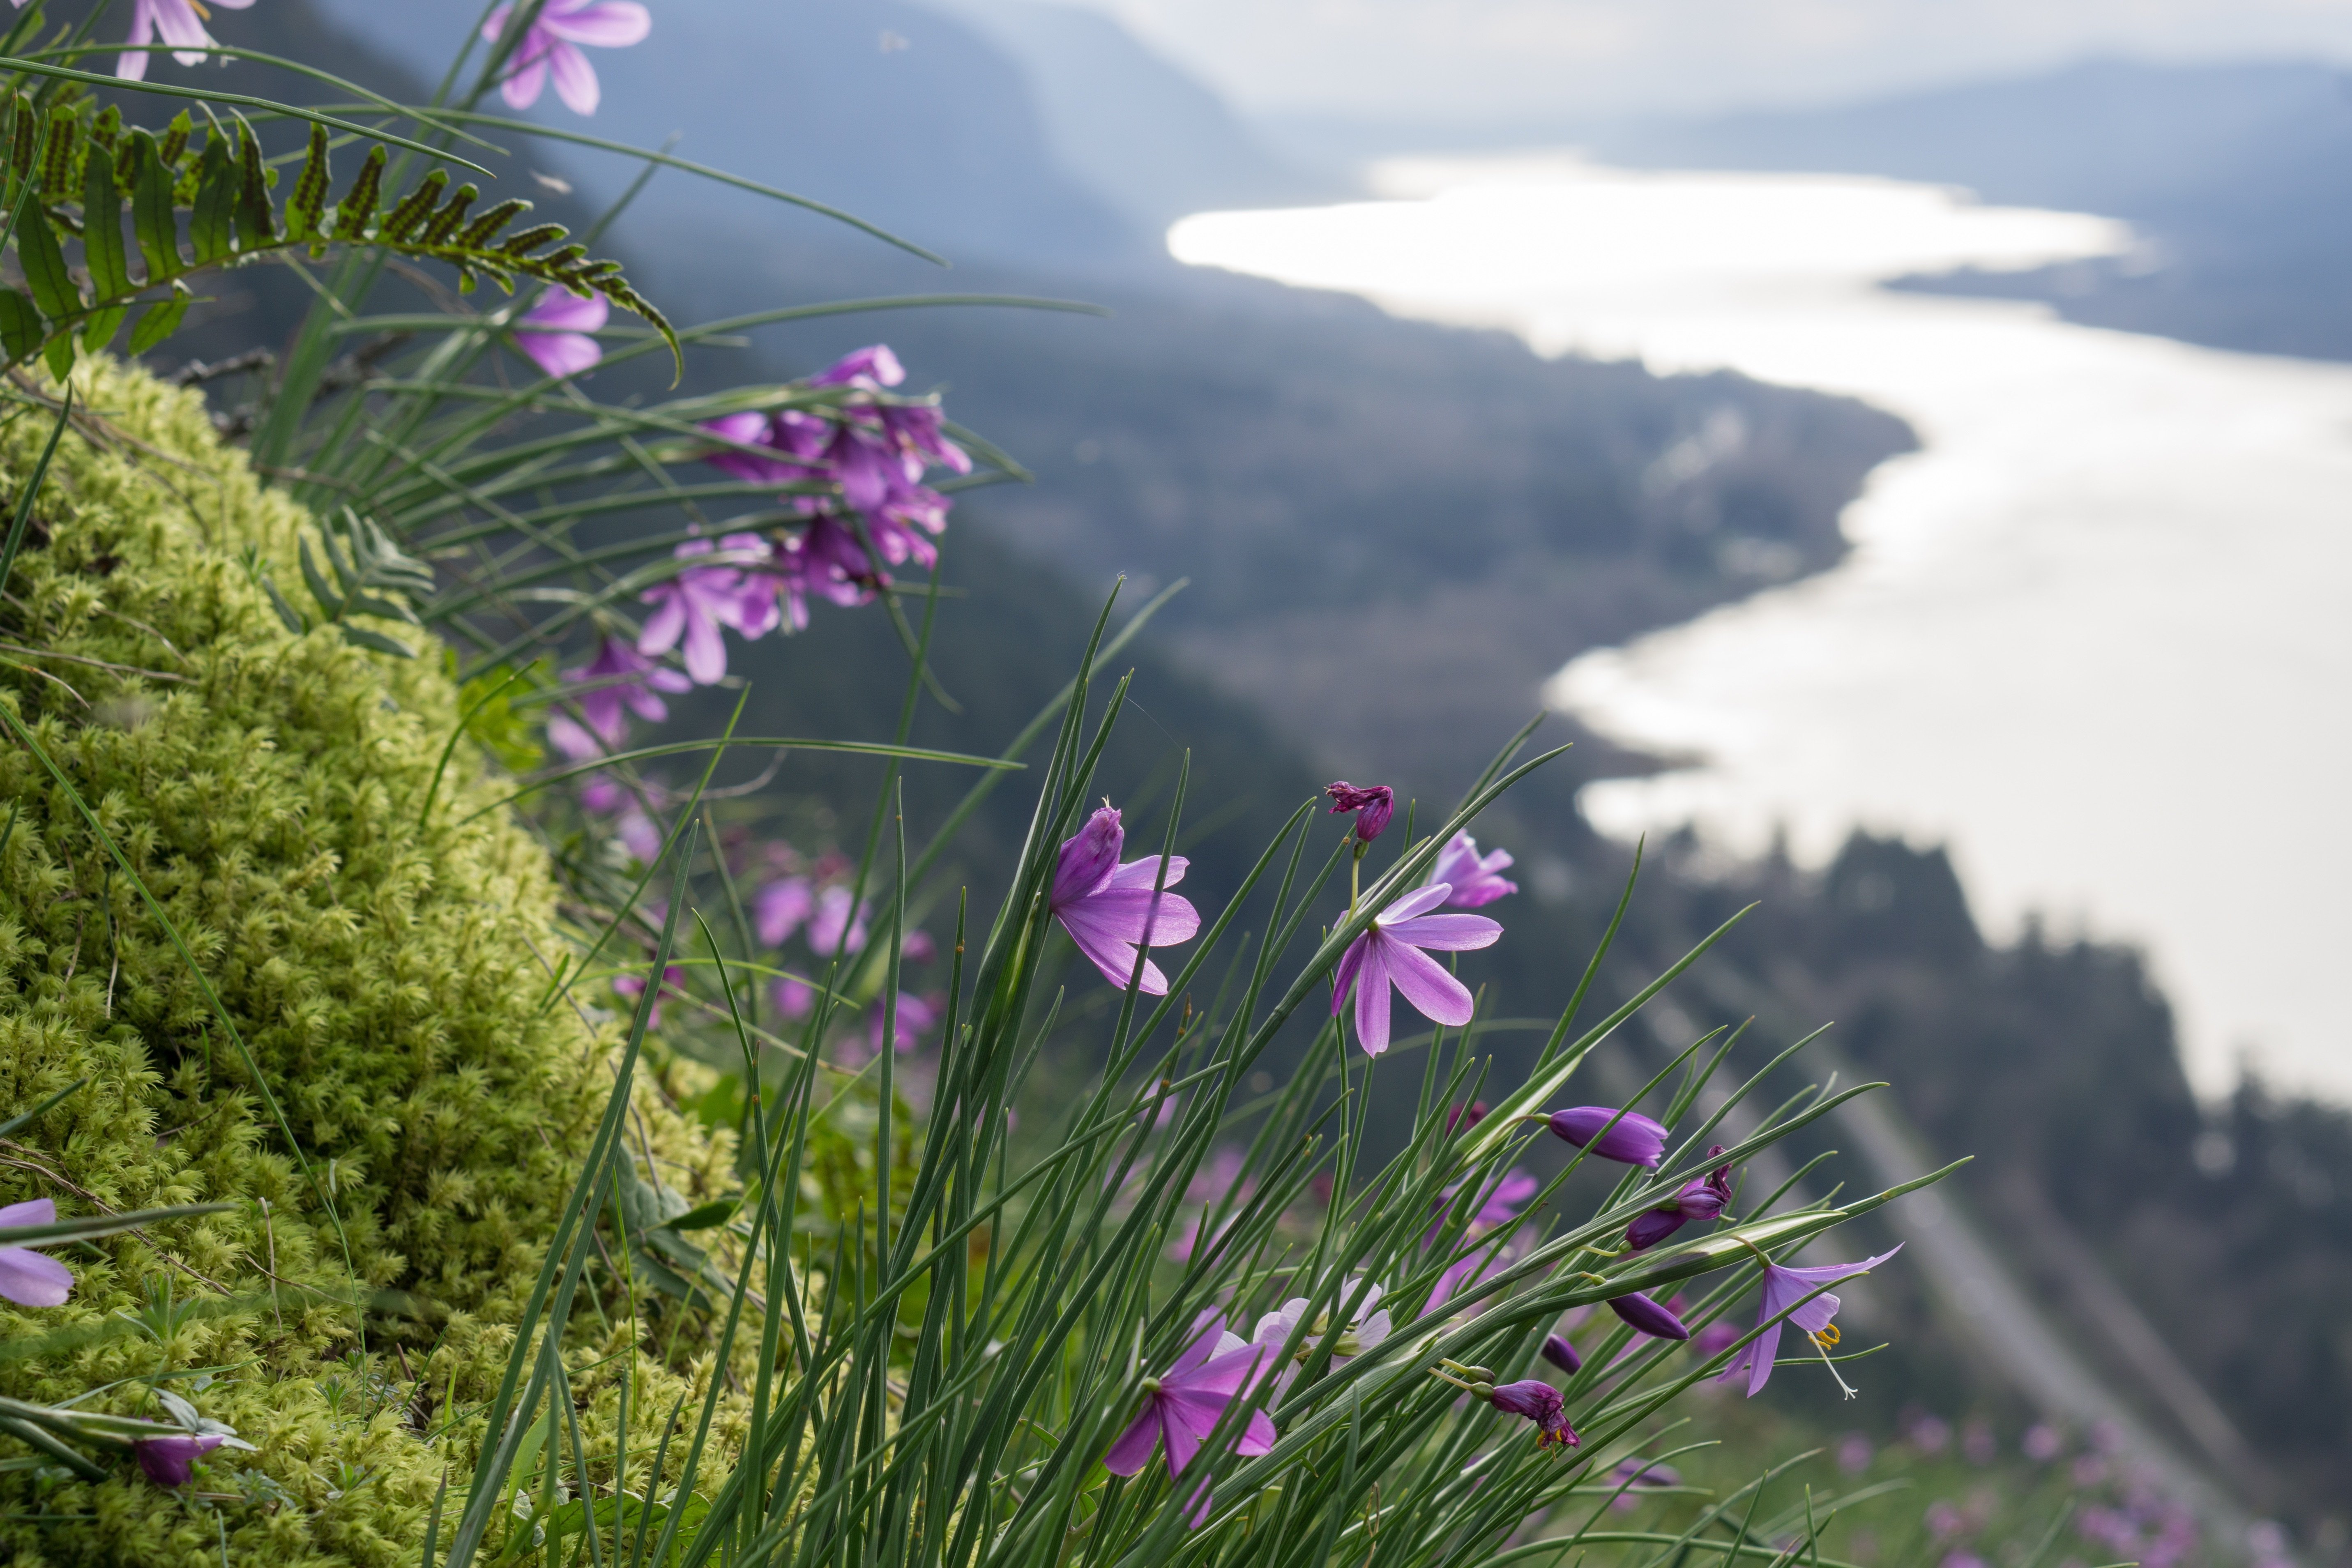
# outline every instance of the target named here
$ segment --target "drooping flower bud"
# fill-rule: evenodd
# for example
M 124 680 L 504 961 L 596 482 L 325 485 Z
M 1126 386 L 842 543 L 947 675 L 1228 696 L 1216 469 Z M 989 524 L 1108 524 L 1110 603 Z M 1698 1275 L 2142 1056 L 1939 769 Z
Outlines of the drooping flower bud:
M 1688 1330 L 1675 1314 L 1651 1298 L 1639 1291 L 1608 1300 L 1607 1305 L 1621 1320 L 1646 1336 L 1685 1342 L 1690 1337 Z
M 1662 1124 L 1635 1111 L 1589 1106 L 1554 1111 L 1542 1118 L 1556 1135 L 1602 1158 L 1654 1169 L 1663 1156 L 1667 1132 Z
M 1636 1217 L 1628 1226 L 1625 1240 L 1630 1250 L 1642 1251 L 1667 1238 L 1691 1219 L 1715 1219 L 1726 1210 L 1730 1201 L 1729 1167 L 1726 1165 L 1684 1185 L 1670 1201 Z M 1709 1157 L 1723 1153 L 1723 1145 L 1712 1146 Z
M 1332 783 L 1325 791 L 1334 802 L 1328 814 L 1336 815 L 1352 812 L 1356 814 L 1354 834 L 1360 844 L 1368 844 L 1378 837 L 1389 824 L 1394 811 L 1394 791 L 1387 785 L 1355 786 L 1343 780 Z
M 1555 1332 L 1546 1338 L 1540 1352 L 1545 1360 L 1571 1374 L 1580 1371 L 1582 1364 L 1581 1357 L 1571 1342 L 1562 1335 Z

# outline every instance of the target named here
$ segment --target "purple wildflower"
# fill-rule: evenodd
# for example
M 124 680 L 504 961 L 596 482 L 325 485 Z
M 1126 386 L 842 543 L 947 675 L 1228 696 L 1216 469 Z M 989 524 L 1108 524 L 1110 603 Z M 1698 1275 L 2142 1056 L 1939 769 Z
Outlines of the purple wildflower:
M 778 486 L 823 479 L 828 472 L 824 455 L 832 439 L 832 422 L 822 416 L 792 408 L 767 415 L 750 410 L 706 421 L 698 427 L 739 446 L 768 448 L 776 455 L 770 458 L 735 449 L 721 449 L 709 452 L 703 460 L 749 483 Z
M 1572 1374 L 1580 1370 L 1582 1360 L 1573 1343 L 1564 1336 L 1556 1332 L 1547 1336 L 1540 1352 L 1544 1359 L 1565 1372 Z
M 514 325 L 516 347 L 550 377 L 560 378 L 584 373 L 601 362 L 603 349 L 591 334 L 605 327 L 610 310 L 608 300 L 597 294 L 583 299 L 564 289 L 550 289 Z
M 1368 1055 L 1380 1055 L 1389 1045 L 1391 984 L 1416 1010 L 1438 1024 L 1458 1026 L 1467 1024 L 1475 1009 L 1470 992 L 1458 979 L 1422 950 L 1466 951 L 1490 946 L 1503 932 L 1498 923 L 1485 917 L 1464 914 L 1430 914 L 1451 892 L 1447 884 L 1434 883 L 1406 894 L 1381 911 L 1348 948 L 1335 972 L 1332 1013 L 1339 1015 L 1353 984 L 1356 998 L 1355 1017 L 1360 1044 Z
M 892 350 L 887 344 L 876 344 L 855 350 L 808 379 L 807 384 L 814 386 L 851 385 L 872 391 L 901 384 L 906 374 Z
M 648 1028 L 658 1028 L 660 1025 L 663 995 L 683 995 L 682 985 L 687 976 L 682 967 L 674 964 L 665 967 L 662 988 L 655 1000 L 647 1020 Z M 646 983 L 644 976 L 633 973 L 615 977 L 612 986 L 615 993 L 634 1001 L 644 994 Z
M 1357 787 L 1343 780 L 1331 783 L 1325 792 L 1334 802 L 1328 815 L 1356 813 L 1353 831 L 1359 845 L 1367 845 L 1380 836 L 1391 820 L 1394 808 L 1394 791 L 1388 785 Z
M 1465 1228 L 1465 1242 L 1476 1242 L 1520 1224 L 1520 1207 L 1539 1190 L 1540 1183 L 1529 1173 L 1514 1169 L 1478 1194 L 1476 1207 Z M 1489 1257 L 1482 1247 L 1449 1265 L 1436 1281 L 1423 1311 L 1433 1312 L 1456 1294 L 1475 1295 L 1476 1287 L 1514 1262 L 1514 1247 L 1507 1244 Z M 1441 1207 L 1461 1189 L 1449 1187 L 1441 1200 Z M 1427 1241 L 1433 1242 L 1444 1228 L 1434 1226 Z
M 27 1247 L 0 1247 L 0 1297 L 23 1306 L 51 1307 L 64 1304 L 72 1289 L 73 1276 L 64 1265 Z M 0 1207 L 0 1228 L 54 1224 L 57 1218 L 54 1200 L 42 1198 Z
M 1628 1513 L 1638 1508 L 1642 1500 L 1639 1494 L 1642 1489 L 1679 1486 L 1683 1480 L 1680 1473 L 1672 1466 L 1650 1463 L 1637 1458 L 1627 1458 L 1615 1466 L 1609 1479 L 1618 1483 L 1620 1490 L 1611 1502 L 1612 1510 Z
M 203 26 L 204 8 L 194 0 L 134 0 L 131 27 L 126 41 L 128 48 L 118 57 L 116 74 L 119 79 L 143 80 L 151 57 L 145 48 L 159 41 L 173 47 L 173 57 L 182 67 L 198 65 L 216 44 Z M 254 0 L 211 0 L 225 8 L 242 9 L 250 7 Z M 15 0 L 19 9 L 26 0 Z
M 139 1465 L 150 1480 L 160 1486 L 177 1488 L 191 1481 L 193 1461 L 228 1440 L 224 1435 L 190 1433 L 135 1440 L 132 1446 Z
M 1489 1108 L 1484 1100 L 1477 1100 L 1465 1105 L 1457 1104 L 1450 1108 L 1446 1115 L 1445 1125 L 1448 1135 L 1473 1128 L 1487 1114 Z
M 1750 1370 L 1748 1394 L 1752 1398 L 1769 1380 L 1778 1349 L 1783 1320 L 1807 1335 L 1828 1364 L 1828 1352 L 1839 1340 L 1832 1321 L 1841 1302 L 1832 1293 L 1812 1294 L 1820 1288 L 1864 1273 L 1888 1260 L 1902 1249 L 1900 1243 L 1887 1253 L 1856 1262 L 1793 1268 L 1766 1262 L 1759 1321 L 1764 1331 L 1722 1374 L 1727 1379 L 1742 1370 Z M 1849 1398 L 1855 1394 L 1832 1365 L 1832 1375 Z
M 614 825 L 615 837 L 635 859 L 643 864 L 652 864 L 659 853 L 665 836 L 660 826 L 641 808 L 632 805 L 622 813 Z
M 1335 1370 L 1384 1342 L 1393 1329 L 1390 1312 L 1378 1306 L 1384 1291 L 1378 1283 L 1367 1283 L 1359 1277 L 1350 1279 L 1340 1287 L 1338 1310 L 1348 1316 L 1334 1337 L 1332 1317 L 1328 1310 L 1314 1322 L 1299 1349 L 1274 1377 L 1272 1387 L 1277 1396 L 1285 1391 L 1323 1339 L 1330 1335 L 1330 1366 Z M 1253 1340 L 1277 1357 L 1297 1329 L 1311 1303 L 1307 1297 L 1287 1300 L 1278 1309 L 1260 1316 Z
M 1710 1360 L 1735 1342 L 1742 1336 L 1736 1325 L 1718 1320 L 1700 1330 L 1690 1342 L 1691 1349 L 1702 1361 Z
M 755 926 L 761 944 L 772 947 L 782 945 L 813 911 L 814 900 L 811 884 L 804 877 L 787 877 L 767 884 L 754 895 L 752 911 Z
M 1532 1420 L 1538 1427 L 1538 1448 L 1577 1447 L 1580 1440 L 1565 1416 L 1563 1399 L 1558 1391 L 1539 1380 L 1526 1380 L 1493 1388 L 1486 1396 L 1492 1407 Z
M 781 1014 L 789 1018 L 798 1019 L 805 1016 L 814 1009 L 815 988 L 804 982 L 787 976 L 779 978 L 772 988 L 772 997 Z
M 1481 858 L 1475 840 L 1465 832 L 1458 832 L 1439 853 L 1429 880 L 1446 883 L 1454 889 L 1446 903 L 1457 908 L 1478 908 L 1517 891 L 1517 885 L 1496 874 L 1514 864 L 1513 856 L 1500 848 Z
M 902 991 L 898 993 L 891 1034 L 896 1050 L 902 1054 L 914 1048 L 922 1034 L 939 1021 L 940 1011 L 934 1003 Z M 885 1024 L 885 1004 L 877 998 L 868 1018 L 867 1043 L 870 1051 L 878 1055 L 881 1048 Z
M 1231 1403 L 1254 1383 L 1260 1364 L 1271 1352 L 1265 1345 L 1253 1345 L 1224 1330 L 1222 1315 L 1212 1310 L 1195 1320 L 1193 1341 L 1163 1374 L 1145 1378 L 1143 1409 L 1104 1457 L 1105 1467 L 1116 1475 L 1134 1476 L 1145 1467 L 1155 1448 L 1163 1446 L 1171 1478 L 1180 1477 L 1223 1417 Z M 1270 1452 L 1279 1435 L 1271 1418 L 1262 1410 L 1253 1410 L 1233 1452 L 1249 1458 Z M 1211 1502 L 1205 1484 L 1195 1496 L 1191 1522 L 1195 1529 L 1205 1521 Z
M 871 911 L 870 902 L 858 901 L 853 913 L 851 889 L 844 885 L 834 885 L 818 893 L 808 925 L 807 939 L 812 951 L 823 954 L 861 952 L 868 938 L 867 923 Z
M 1673 1312 L 1645 1294 L 1637 1291 L 1610 1299 L 1606 1303 L 1620 1319 L 1643 1334 L 1654 1338 L 1685 1341 L 1690 1337 L 1689 1331 Z
M 520 110 L 533 105 L 551 74 L 559 98 L 578 115 L 593 115 L 600 102 L 600 87 L 593 68 L 579 46 L 621 47 L 635 45 L 648 35 L 651 16 L 644 5 L 630 0 L 547 0 L 510 55 L 501 90 L 508 106 Z M 512 6 L 501 4 L 485 21 L 482 37 L 494 43 L 503 35 Z
M 582 693 L 577 701 L 588 726 L 585 734 L 566 717 L 550 721 L 550 739 L 568 754 L 588 757 L 619 746 L 627 733 L 624 708 L 648 723 L 660 723 L 669 716 L 659 692 L 684 693 L 693 685 L 685 675 L 646 658 L 639 650 L 621 639 L 605 637 L 595 658 L 588 665 L 562 672 L 562 679 L 571 683 L 594 684 L 595 689 Z
M 641 601 L 658 606 L 646 621 L 637 645 L 640 654 L 659 656 L 683 641 L 686 669 L 697 684 L 712 684 L 726 675 L 727 658 L 720 628 L 730 626 L 748 637 L 756 637 L 776 624 L 775 584 L 751 581 L 753 577 L 772 578 L 773 574 L 744 571 L 732 564 L 688 567 L 640 595 Z M 764 541 L 752 534 L 734 534 L 717 542 L 692 539 L 676 547 L 675 557 L 683 560 L 707 554 L 722 546 L 732 555 L 769 553 Z
M 1720 1215 L 1730 1203 L 1729 1167 L 1726 1164 L 1685 1184 L 1664 1204 L 1636 1217 L 1628 1226 L 1625 1238 L 1629 1249 L 1642 1251 L 1669 1237 L 1691 1219 L 1713 1219 Z M 1724 1152 L 1721 1144 L 1709 1148 L 1710 1159 Z
M 1668 1131 L 1658 1122 L 1635 1111 L 1589 1106 L 1563 1110 L 1540 1117 L 1556 1135 L 1602 1158 L 1654 1169 L 1660 1163 Z
M 1118 860 L 1125 844 L 1121 812 L 1107 804 L 1093 813 L 1083 829 L 1060 847 L 1047 906 L 1087 959 L 1114 984 L 1125 988 L 1135 973 L 1136 960 L 1141 950 L 1185 942 L 1197 934 L 1201 918 L 1185 898 L 1152 889 L 1160 879 L 1160 857 L 1148 857 L 1122 865 Z M 1165 995 L 1169 987 L 1165 973 L 1147 959 L 1143 963 L 1139 989 L 1144 995 Z M 1180 882 L 1190 864 L 1184 857 L 1167 857 L 1165 888 Z

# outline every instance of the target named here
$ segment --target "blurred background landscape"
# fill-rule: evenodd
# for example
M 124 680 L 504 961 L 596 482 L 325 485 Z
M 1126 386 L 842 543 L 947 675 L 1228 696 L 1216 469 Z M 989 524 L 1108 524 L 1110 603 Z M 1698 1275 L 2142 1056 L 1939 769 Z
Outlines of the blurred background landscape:
M 1146 801 L 1192 749 L 1193 888 L 1214 901 L 1273 826 L 1329 778 L 1377 779 L 1440 809 L 1576 666 L 1654 697 L 1668 667 L 1641 652 L 1727 611 L 1794 616 L 1900 537 L 1864 529 L 1942 447 L 1938 422 L 1834 383 L 1746 373 L 1737 359 L 1546 334 L 1517 318 L 1286 283 L 1172 258 L 1167 230 L 1195 214 L 1407 199 L 1393 161 L 1565 154 L 1612 170 L 1862 177 L 1961 190 L 1955 202 L 2097 216 L 2122 238 L 2093 255 L 1904 269 L 1864 281 L 1972 331 L 2096 330 L 2101 352 L 2155 353 L 2228 412 L 2230 376 L 2293 377 L 2320 477 L 2352 433 L 2334 361 L 2352 360 L 2352 8 L 2022 20 L 1989 3 L 1967 39 L 1684 20 L 1684 46 L 1602 5 L 1463 5 L 1444 39 L 1387 5 L 1087 8 L 1017 0 L 703 0 L 661 6 L 646 46 L 604 57 L 599 137 L 656 145 L 844 207 L 952 258 L 946 271 L 833 225 L 685 177 L 655 178 L 612 235 L 695 234 L 630 266 L 673 317 L 702 321 L 782 302 L 952 291 L 1088 300 L 1108 316 L 962 306 L 764 330 L 745 351 L 781 378 L 878 339 L 1035 478 L 963 498 L 949 536 L 935 659 L 955 709 L 925 707 L 919 740 L 992 752 L 1055 690 L 1121 574 L 1120 614 L 1184 581 L 1131 650 L 1140 711 L 1115 766 Z M 1684 810 L 1727 733 L 1656 734 L 1573 707 L 1538 733 L 1576 747 L 1490 814 L 1479 837 L 1517 857 L 1510 935 L 1474 972 L 1503 1020 L 1556 1010 L 1609 919 L 1647 827 L 1643 878 L 1602 988 L 1612 1002 L 1752 901 L 1756 911 L 1601 1064 L 1604 1088 L 1627 1094 L 1706 1028 L 1756 1018 L 1735 1068 L 1834 1020 L 1811 1071 L 1891 1080 L 1818 1139 L 1886 1181 L 1973 1153 L 1958 1180 L 1885 1220 L 1907 1259 L 1853 1291 L 1855 1331 L 1890 1342 L 1849 1405 L 1822 1379 L 1776 1378 L 1753 1438 L 1870 1479 L 1906 1454 L 1917 1484 L 1857 1556 L 1895 1563 L 2000 1551 L 2142 1469 L 2201 1514 L 2210 1560 L 2352 1562 L 2352 1068 L 2330 986 L 2345 824 L 2316 809 L 2346 752 L 2339 666 L 2306 655 L 2292 719 L 2221 697 L 2247 625 L 2200 614 L 2192 594 L 2240 544 L 2273 575 L 2278 618 L 2342 635 L 2305 607 L 2342 598 L 2341 554 L 2254 554 L 2256 493 L 2181 523 L 2200 556 L 2171 568 L 2189 600 L 2126 664 L 2193 658 L 2216 684 L 2170 689 L 2159 744 L 2091 782 L 2058 777 L 2007 706 L 1926 713 L 1954 751 L 2016 783 L 2052 835 L 2091 840 L 2120 822 L 2135 860 L 2242 940 L 2231 973 L 2301 990 L 2292 1028 L 2239 1016 L 2159 909 L 2038 891 L 1931 791 L 1759 802 L 1801 830 L 1744 837 Z M 887 621 L 818 609 L 817 635 L 742 649 L 755 733 L 886 734 L 908 667 Z M 276 0 L 216 29 L 394 90 L 477 18 L 473 0 Z M 2077 1528 L 2045 1559 L 2186 1561 L 2160 1505 L 2121 1498 L 2108 1539 Z M 543 205 L 591 214 L 620 195 L 634 169 L 583 146 L 538 183 Z M 226 336 L 299 305 L 266 278 L 203 307 Z M 1024 824 L 1009 791 L 960 873 L 978 883 L 1003 869 Z M 2242 791 L 2230 810 L 2162 789 L 2192 752 Z M 1985 641 L 1927 648 L 1961 679 L 2009 633 L 1971 608 Z M 2095 427 L 2036 417 L 2040 440 L 2113 462 Z M 2292 499 L 2319 540 L 2344 531 L 2315 478 Z M 866 778 L 848 762 L 795 776 L 813 798 Z M 1541 1038 L 1491 1034 L 1499 1081 Z M 1868 751 L 1874 737 L 1798 733 L 1788 743 Z M 2064 695 L 2071 671 L 2037 653 L 2038 682 Z M 1845 645 L 1822 657 L 1871 665 L 1895 651 Z M 683 103 L 697 118 L 656 124 L 637 106 Z M 2093 730 L 2104 698 L 2088 686 L 2069 700 Z M 2129 526 L 2097 536 L 2121 572 Z

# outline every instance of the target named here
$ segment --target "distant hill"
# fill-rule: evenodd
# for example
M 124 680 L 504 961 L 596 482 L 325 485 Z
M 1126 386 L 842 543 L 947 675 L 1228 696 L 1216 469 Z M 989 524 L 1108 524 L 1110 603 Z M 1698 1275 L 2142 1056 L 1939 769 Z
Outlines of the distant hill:
M 2352 75 L 2310 61 L 2189 66 L 2101 59 L 2039 75 L 1822 110 L 1748 113 L 1706 121 L 1591 127 L 1584 139 L 1603 158 L 1634 165 L 1852 172 L 1964 185 L 1991 202 L 2084 210 L 2131 220 L 2150 241 L 2144 254 L 2118 261 L 1920 281 L 1920 287 L 2046 300 L 2069 319 L 2225 347 L 2317 357 L 2352 358 Z
M 1034 91 L 1053 153 L 1065 167 L 1146 232 L 1156 237 L 1178 217 L 1201 211 L 1327 200 L 1346 193 L 1343 183 L 1305 173 L 1276 157 L 1213 90 L 1156 53 L 1110 16 L 1090 9 L 1043 0 L 947 0 L 946 7 L 965 19 L 1019 62 Z
M 1052 151 L 1023 70 L 969 26 L 942 12 L 891 0 L 861 0 L 855 5 L 771 0 L 698 0 L 695 5 L 657 6 L 652 36 L 635 48 L 588 50 L 603 86 L 602 107 L 584 121 L 546 93 L 529 115 L 555 128 L 649 147 L 680 132 L 677 153 L 843 208 L 960 260 L 989 258 L 1076 270 L 1151 259 L 1159 245 L 1066 170 Z M 392 7 L 363 0 L 316 0 L 319 11 L 410 70 L 434 80 L 482 9 L 477 0 L 409 0 Z M 639 221 L 654 227 L 693 220 L 715 205 L 757 214 L 758 231 L 779 237 L 824 234 L 829 224 L 684 176 L 663 174 L 641 199 Z M 565 162 L 584 194 L 610 200 L 637 171 L 634 162 L 580 150 Z

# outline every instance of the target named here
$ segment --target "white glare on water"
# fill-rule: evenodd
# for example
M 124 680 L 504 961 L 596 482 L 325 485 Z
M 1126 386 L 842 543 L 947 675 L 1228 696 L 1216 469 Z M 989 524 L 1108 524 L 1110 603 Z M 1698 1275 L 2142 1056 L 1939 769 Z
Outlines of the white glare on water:
M 2336 974 L 2352 931 L 2340 890 L 2352 882 L 2345 695 L 2351 672 L 2352 368 L 2235 354 L 2063 324 L 2033 306 L 1886 292 L 1877 279 L 1966 265 L 2008 268 L 2126 250 L 2120 226 L 2078 215 L 1983 207 L 1937 188 L 1834 176 L 1624 174 L 1554 157 L 1399 162 L 1381 171 L 1389 200 L 1309 210 L 1200 215 L 1170 232 L 1179 259 L 1364 294 L 1402 315 L 1516 330 L 1541 352 L 1639 357 L 1658 371 L 1719 370 L 1860 396 L 1912 421 L 1926 449 L 1882 468 L 1844 520 L 1857 549 L 1840 568 L 1571 665 L 1553 682 L 1551 700 L 1633 742 L 1705 755 L 1706 766 L 1587 791 L 1594 821 L 1617 835 L 1691 820 L 1751 851 L 1784 825 L 1799 855 L 1819 862 L 1854 823 L 1950 844 L 1982 919 L 2004 934 L 2029 910 L 2147 944 L 2180 1016 L 2192 1072 L 2208 1090 L 2226 1085 L 2242 1055 L 2290 1084 L 2352 1093 L 2352 1057 Z

